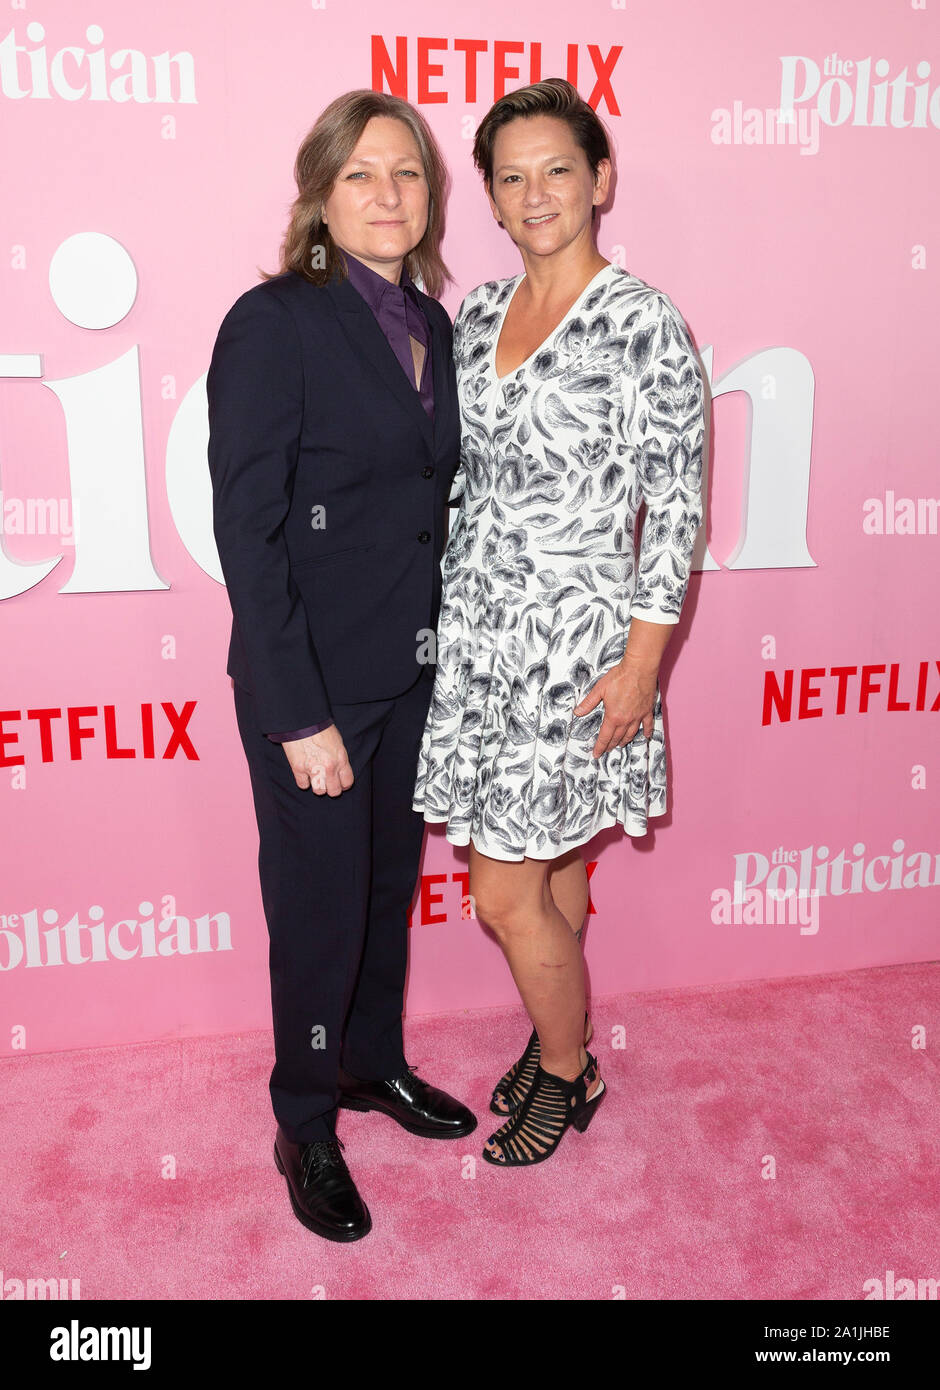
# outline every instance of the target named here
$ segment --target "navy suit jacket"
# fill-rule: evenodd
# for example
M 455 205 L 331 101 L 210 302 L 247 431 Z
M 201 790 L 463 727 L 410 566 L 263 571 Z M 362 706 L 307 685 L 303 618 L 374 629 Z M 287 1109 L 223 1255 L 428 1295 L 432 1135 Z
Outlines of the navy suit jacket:
M 434 395 L 433 425 L 372 312 L 348 279 L 317 287 L 292 271 L 251 287 L 235 302 L 220 326 L 207 378 L 214 533 L 234 616 L 227 672 L 252 694 L 264 733 L 296 729 L 333 718 L 332 704 L 391 698 L 409 688 L 423 669 L 418 661 L 423 632 L 437 629 L 447 500 L 459 459 L 460 432 L 450 319 L 440 302 L 418 292 L 430 326 Z

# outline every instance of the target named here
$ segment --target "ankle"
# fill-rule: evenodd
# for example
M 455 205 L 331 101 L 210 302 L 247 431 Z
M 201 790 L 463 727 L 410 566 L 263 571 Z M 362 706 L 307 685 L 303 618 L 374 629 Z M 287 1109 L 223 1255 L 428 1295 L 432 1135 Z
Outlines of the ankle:
M 545 1072 L 570 1082 L 577 1080 L 583 1073 L 588 1064 L 588 1053 L 582 1044 L 576 1059 L 569 1053 L 555 1060 L 543 1054 L 541 1060 L 541 1067 Z
M 583 1065 L 574 1057 L 570 1053 L 556 1059 L 542 1055 L 541 1068 L 546 1072 L 569 1082 L 577 1079 L 583 1069 Z

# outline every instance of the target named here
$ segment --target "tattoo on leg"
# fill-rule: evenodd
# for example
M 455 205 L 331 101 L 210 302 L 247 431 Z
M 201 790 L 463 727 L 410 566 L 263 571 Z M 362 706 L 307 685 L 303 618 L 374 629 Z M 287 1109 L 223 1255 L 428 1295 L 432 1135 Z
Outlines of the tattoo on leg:
M 579 943 L 581 942 L 582 933 L 583 929 L 583 925 L 579 928 L 575 934 L 576 938 Z

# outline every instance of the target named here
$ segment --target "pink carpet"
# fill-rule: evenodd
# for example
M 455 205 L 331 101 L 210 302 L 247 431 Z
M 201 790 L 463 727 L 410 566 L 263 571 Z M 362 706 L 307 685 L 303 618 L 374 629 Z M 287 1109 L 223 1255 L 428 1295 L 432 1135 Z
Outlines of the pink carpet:
M 940 1160 L 938 1156 L 940 973 L 936 964 L 913 964 L 857 972 L 596 999 L 592 1011 L 597 1051 L 609 1093 L 586 1135 L 569 1130 L 554 1158 L 529 1170 L 496 1171 L 479 1158 L 482 1143 L 498 1122 L 487 1110 L 490 1088 L 523 1046 L 529 1024 L 520 1012 L 501 1010 L 407 1020 L 405 1051 L 422 1076 L 454 1092 L 477 1112 L 480 1127 L 468 1140 L 421 1141 L 382 1115 L 342 1112 L 339 1129 L 351 1170 L 373 1215 L 373 1232 L 350 1247 L 328 1243 L 299 1226 L 270 1153 L 274 1131 L 267 1090 L 272 1044 L 268 1033 L 8 1058 L 2 1064 L 0 1242 L 2 1279 L 79 1278 L 81 1298 L 292 1299 L 612 1299 L 862 1299 L 865 1280 L 939 1277 Z M 911 1048 L 917 1025 L 926 1028 L 926 1048 Z M 618 1024 L 625 1028 L 626 1048 L 611 1046 Z

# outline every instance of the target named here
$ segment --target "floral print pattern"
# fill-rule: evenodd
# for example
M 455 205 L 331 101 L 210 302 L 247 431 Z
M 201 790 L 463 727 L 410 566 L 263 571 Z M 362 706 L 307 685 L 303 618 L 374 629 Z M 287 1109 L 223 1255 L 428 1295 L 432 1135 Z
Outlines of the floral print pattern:
M 630 743 L 594 758 L 592 751 L 603 717 L 603 703 L 580 718 L 572 712 L 598 679 L 621 660 L 633 614 L 652 621 L 676 623 L 686 591 L 695 536 L 702 519 L 701 483 L 704 434 L 704 391 L 701 372 L 684 322 L 667 296 L 612 263 L 599 271 L 544 344 L 513 372 L 497 379 L 494 351 L 509 302 L 523 276 L 484 283 L 464 298 L 453 329 L 462 423 L 461 461 L 450 496 L 459 503 L 442 560 L 443 594 L 438 626 L 434 688 L 420 750 L 413 806 L 430 822 L 447 822 L 446 839 L 501 860 L 552 859 L 617 823 L 637 837 L 667 808 L 667 776 L 661 696 L 657 685 L 652 738 L 640 730 Z M 647 504 L 637 555 L 634 540 L 637 511 Z

